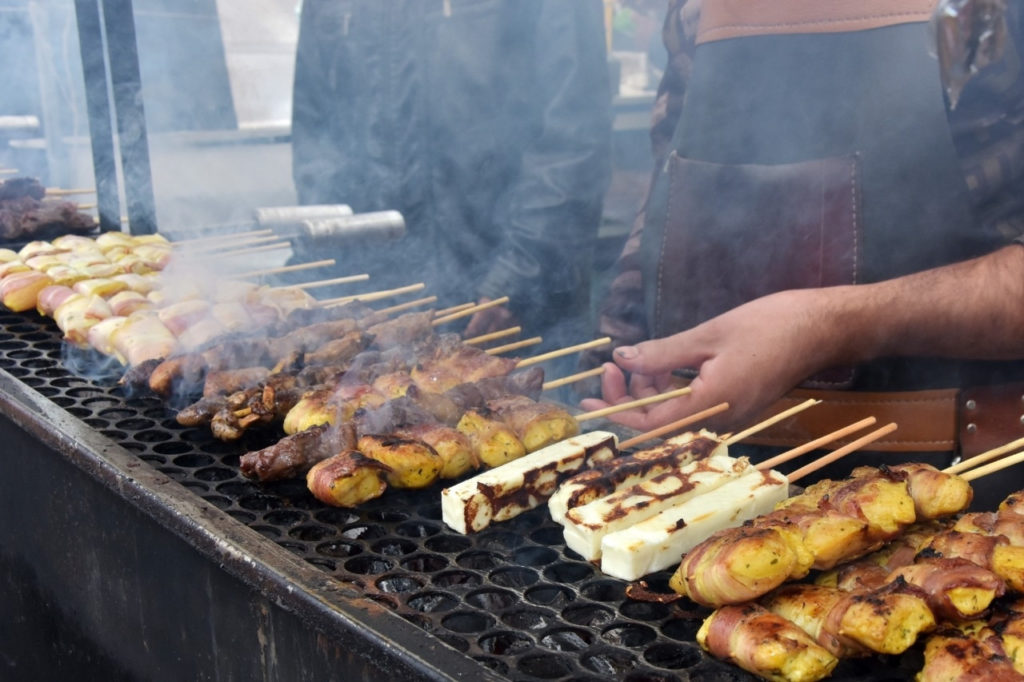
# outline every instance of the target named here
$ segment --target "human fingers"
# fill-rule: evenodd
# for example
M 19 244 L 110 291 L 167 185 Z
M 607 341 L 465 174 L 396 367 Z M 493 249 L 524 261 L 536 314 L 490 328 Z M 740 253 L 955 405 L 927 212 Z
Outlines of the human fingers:
M 482 310 L 474 314 L 467 325 L 463 334 L 465 338 L 469 338 L 505 329 L 515 325 L 515 318 L 509 309 L 503 306 Z M 481 299 L 482 304 L 488 299 Z
M 583 410 L 588 411 L 599 409 L 628 400 L 632 398 L 628 390 L 626 377 L 620 368 L 612 363 L 604 363 L 604 371 L 601 378 L 602 392 L 602 398 L 586 398 L 580 402 L 580 406 Z
M 613 352 L 613 361 L 628 372 L 651 376 L 666 375 L 675 369 L 699 367 L 711 354 L 711 350 L 700 347 L 694 335 L 685 331 L 674 335 L 642 342 L 635 345 L 618 347 Z

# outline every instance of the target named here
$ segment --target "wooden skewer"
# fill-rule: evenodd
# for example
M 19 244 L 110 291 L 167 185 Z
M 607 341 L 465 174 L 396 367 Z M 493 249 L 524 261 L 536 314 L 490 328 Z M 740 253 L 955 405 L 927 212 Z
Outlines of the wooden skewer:
M 943 472 L 949 474 L 957 474 L 982 464 L 1002 455 L 1024 447 L 1024 438 L 1020 438 L 988 451 L 983 452 L 944 469 Z
M 78 204 L 77 210 L 84 211 L 92 210 L 97 208 L 98 204 L 94 203 L 85 203 L 81 204 Z
M 612 341 L 609 336 L 568 347 L 551 351 L 543 354 L 520 360 L 515 368 L 520 368 L 576 352 L 610 344 Z
M 554 380 L 546 382 L 542 384 L 542 391 L 556 388 L 592 377 L 604 374 L 604 366 L 584 371 Z
M 436 302 L 438 296 L 430 296 L 380 309 L 376 310 L 377 313 L 388 314 L 399 312 L 424 305 L 428 305 Z
M 273 229 L 262 229 L 242 232 L 215 235 L 204 237 L 198 237 L 170 242 L 173 247 L 191 247 L 197 245 L 208 245 L 215 242 L 227 240 L 234 240 L 239 238 L 272 235 Z
M 315 261 L 293 265 L 246 272 L 232 275 L 233 278 L 244 278 L 262 276 L 272 274 L 284 273 L 319 267 L 334 265 L 335 259 L 327 259 L 325 260 Z
M 437 317 L 441 317 L 449 314 L 467 309 L 472 307 L 477 304 L 474 302 L 469 302 L 461 304 L 434 312 Z
M 972 481 L 1008 467 L 1024 462 L 1024 452 L 1019 452 L 994 462 L 984 465 L 961 474 L 961 478 L 968 481 Z
M 757 464 L 756 468 L 760 470 L 767 470 L 786 462 L 799 456 L 835 441 L 849 434 L 872 425 L 877 422 L 875 416 L 866 418 L 775 456 Z
M 45 193 L 46 196 L 63 196 L 83 194 L 95 194 L 97 190 L 86 188 L 70 188 L 66 189 L 62 188 L 46 188 Z
M 0 170 L 0 175 L 15 175 L 21 172 L 17 169 L 12 169 L 4 168 Z
M 425 282 L 415 284 L 388 290 L 383 290 L 329 299 L 319 302 L 320 307 L 331 307 L 355 301 L 361 301 L 365 302 L 378 300 L 421 290 L 425 288 Z
M 695 413 L 681 419 L 626 440 L 618 444 L 618 450 L 624 450 L 639 444 L 678 430 L 726 410 L 730 407 L 727 401 Z
M 542 337 L 537 336 L 526 339 L 499 346 L 492 347 L 484 350 L 485 353 L 491 355 L 496 355 L 532 345 L 536 345 L 542 342 Z
M 890 423 L 885 426 L 875 430 L 858 439 L 847 444 L 791 473 L 788 477 L 790 483 L 794 482 L 807 475 L 882 437 L 898 429 L 896 423 Z
M 503 305 L 509 301 L 509 297 L 506 296 L 501 298 L 492 300 L 482 304 L 476 304 L 468 308 L 465 308 L 457 312 L 433 319 L 431 325 L 436 326 L 465 317 L 470 316 L 478 312 Z
M 198 260 L 203 260 L 229 258 L 256 253 L 285 249 L 291 247 L 290 242 L 279 242 L 257 246 L 226 250 L 210 254 L 203 254 Z
M 485 334 L 463 340 L 463 343 L 472 345 L 510 336 L 517 334 L 522 331 L 521 326 L 516 326 Z
M 241 247 L 252 246 L 269 243 L 280 239 L 275 235 L 267 235 L 265 236 L 256 236 L 232 240 L 222 240 L 212 243 L 205 244 L 201 248 L 197 247 L 181 249 L 181 251 L 191 254 L 195 252 L 199 252 L 203 255 L 218 256 L 222 251 Z
M 638 407 L 663 401 L 688 394 L 693 390 L 688 386 L 682 388 L 648 397 L 635 400 L 584 413 L 576 416 L 577 422 L 582 422 Z
M 370 280 L 369 274 L 360 274 L 320 280 L 316 280 L 309 282 L 286 285 L 276 288 L 286 288 L 309 289 L 339 284 L 351 283 Z M 437 297 L 433 297 L 435 301 Z
M 730 445 L 739 441 L 780 421 L 804 410 L 812 406 L 819 404 L 822 400 L 808 399 L 802 403 L 781 412 L 729 437 L 722 442 L 726 445 Z

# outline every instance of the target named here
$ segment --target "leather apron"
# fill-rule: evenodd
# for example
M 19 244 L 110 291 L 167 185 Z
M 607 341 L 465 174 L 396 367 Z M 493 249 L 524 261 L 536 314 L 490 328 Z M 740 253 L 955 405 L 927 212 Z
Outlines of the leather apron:
M 691 74 L 671 150 L 652 187 L 643 234 L 645 296 L 652 337 L 663 337 L 691 327 L 747 301 L 778 290 L 874 282 L 985 254 L 1005 244 L 997 235 L 984 233 L 973 216 L 951 134 L 928 22 L 935 0 L 871 1 L 860 2 L 704 0 Z M 1024 379 L 1022 363 L 952 361 L 938 358 L 888 358 L 853 368 L 836 368 L 811 379 L 804 387 L 884 391 L 975 386 Z

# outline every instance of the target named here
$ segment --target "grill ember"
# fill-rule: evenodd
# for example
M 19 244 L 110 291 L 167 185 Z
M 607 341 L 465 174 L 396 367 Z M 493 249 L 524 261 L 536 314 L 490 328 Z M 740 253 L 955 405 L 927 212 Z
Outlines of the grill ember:
M 81 359 L 65 346 L 52 320 L 0 310 L 0 368 L 231 517 L 422 629 L 425 645 L 441 642 L 501 674 L 517 679 L 555 680 L 613 678 L 632 682 L 681 679 L 718 680 L 753 679 L 728 664 L 711 659 L 695 643 L 696 633 L 709 610 L 682 603 L 668 604 L 628 599 L 625 582 L 608 578 L 564 546 L 561 529 L 542 507 L 468 537 L 452 532 L 441 521 L 440 490 L 394 490 L 353 510 L 330 507 L 314 499 L 301 478 L 261 484 L 243 477 L 239 467 L 241 455 L 272 444 L 267 434 L 253 431 L 230 443 L 213 438 L 208 426 L 186 427 L 176 423 L 175 412 L 157 397 L 129 397 L 117 383 L 118 375 L 84 378 L 71 371 Z M 917 660 L 868 658 L 841 662 L 832 680 L 910 679 L 921 664 Z M 669 571 L 649 577 L 651 589 L 668 593 Z

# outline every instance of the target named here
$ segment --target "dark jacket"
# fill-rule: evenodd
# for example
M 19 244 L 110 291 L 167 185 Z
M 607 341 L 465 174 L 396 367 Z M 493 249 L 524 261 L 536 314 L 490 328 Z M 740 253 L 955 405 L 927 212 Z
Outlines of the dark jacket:
M 540 334 L 564 316 L 587 316 L 592 246 L 610 173 L 610 103 L 601 1 L 589 0 L 306 0 L 303 6 L 294 85 L 293 136 L 293 174 L 301 203 L 347 203 L 357 212 L 397 209 L 406 217 L 407 237 L 383 247 L 338 248 L 336 252 L 303 254 L 313 258 L 336 257 L 341 272 L 369 272 L 375 289 L 424 281 L 446 304 L 507 295 L 529 334 Z M 576 323 L 575 337 L 587 334 L 585 323 Z

